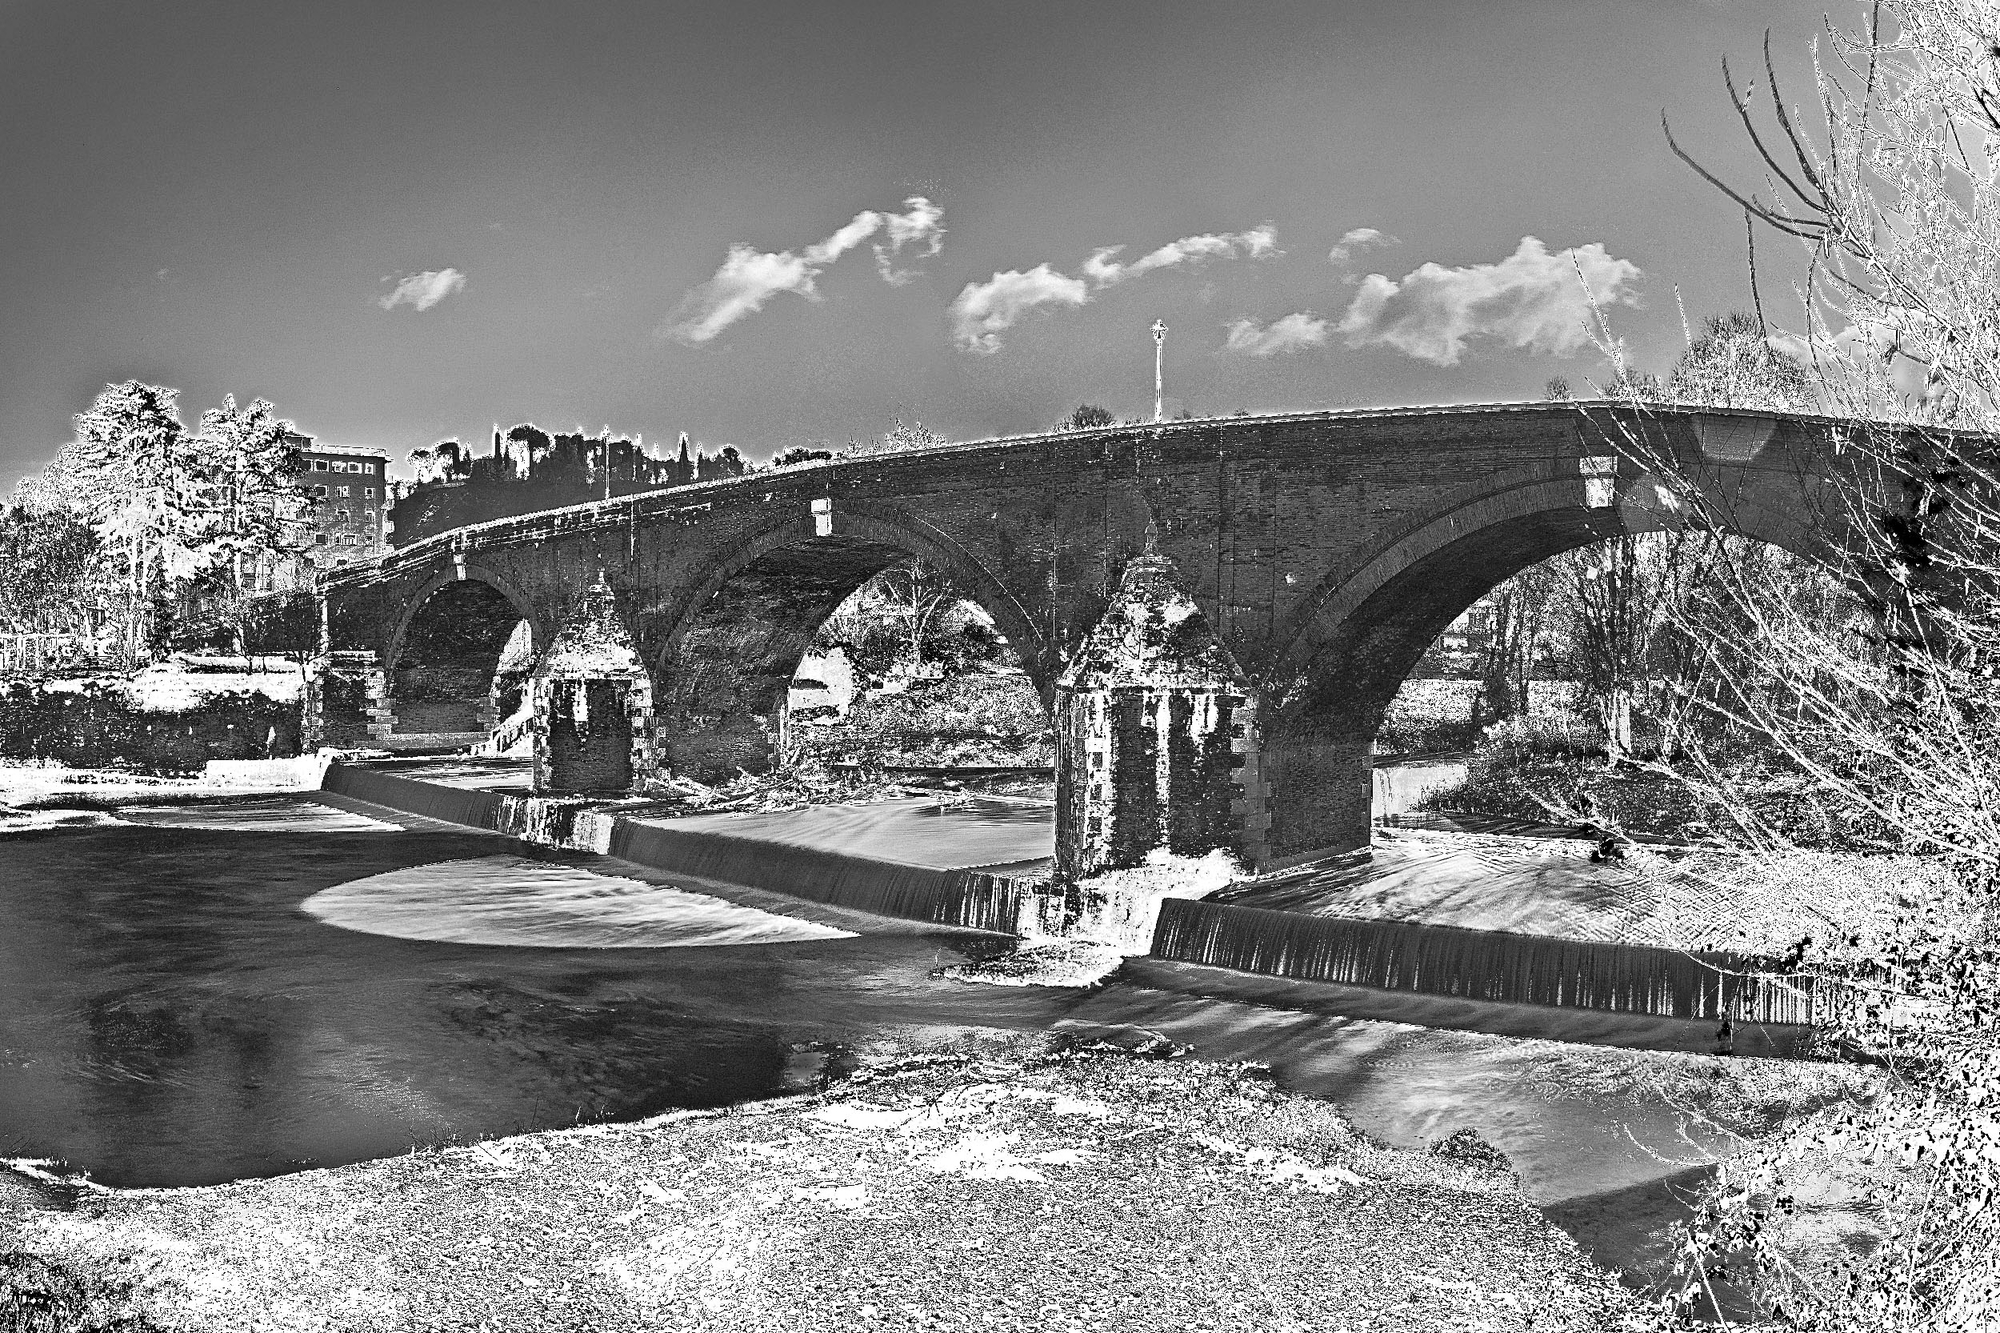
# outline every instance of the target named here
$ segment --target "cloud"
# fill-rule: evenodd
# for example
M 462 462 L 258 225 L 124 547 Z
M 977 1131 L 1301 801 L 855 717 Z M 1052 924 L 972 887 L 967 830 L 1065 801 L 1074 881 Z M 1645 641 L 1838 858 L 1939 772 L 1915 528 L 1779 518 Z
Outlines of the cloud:
M 1768 337 L 1770 347 L 1807 367 L 1846 377 L 1849 384 L 1863 393 L 1886 391 L 1907 404 L 1933 403 L 1943 397 L 1947 387 L 1941 378 L 1932 378 L 1931 348 L 1924 345 L 1936 336 L 1936 321 L 1918 310 L 1892 310 L 1887 318 L 1873 318 L 1852 322 L 1829 336 L 1822 334 L 1815 342 L 1795 333 L 1775 332 Z
M 1213 258 L 1234 258 L 1240 254 L 1254 259 L 1276 254 L 1274 228 L 1269 223 L 1240 233 L 1205 234 L 1182 238 L 1162 246 L 1128 265 L 1117 264 L 1114 257 L 1123 251 L 1123 246 L 1101 248 L 1082 264 L 1085 274 L 1100 288 L 1155 270 Z
M 897 270 L 894 266 L 895 257 L 907 246 L 924 246 L 916 257 L 925 258 L 939 254 L 944 233 L 941 208 L 922 196 L 913 196 L 905 201 L 906 213 L 883 215 L 882 224 L 888 240 L 886 245 L 878 242 L 873 248 L 881 278 L 893 285 L 902 285 L 915 276 L 914 270 Z
M 687 292 L 659 328 L 658 333 L 696 346 L 712 340 L 731 324 L 761 309 L 775 294 L 788 291 L 809 299 L 819 299 L 815 281 L 821 271 L 851 250 L 881 234 L 887 237 L 873 246 L 879 275 L 892 285 L 901 285 L 915 276 L 914 270 L 898 270 L 893 263 L 906 247 L 919 247 L 918 259 L 938 254 L 944 233 L 941 208 L 919 195 L 904 200 L 904 214 L 864 210 L 829 236 L 798 251 L 762 252 L 742 243 L 732 244 L 722 265 L 710 279 Z
M 1572 354 L 1587 342 L 1591 295 L 1602 305 L 1637 304 L 1633 285 L 1643 274 L 1635 264 L 1610 257 L 1602 244 L 1593 243 L 1551 254 L 1536 237 L 1524 237 L 1513 255 L 1496 263 L 1450 268 L 1428 262 L 1397 281 L 1376 272 L 1365 277 L 1338 328 L 1351 348 L 1383 344 L 1439 366 L 1455 365 L 1465 353 L 1467 338 L 1478 335 L 1558 356 Z
M 816 269 L 807 259 L 789 252 L 760 252 L 747 245 L 733 244 L 724 262 L 711 279 L 686 293 L 662 326 L 661 332 L 691 344 L 707 343 L 736 321 L 757 311 L 778 292 L 791 291 L 810 298 L 816 296 L 813 279 Z
M 1328 334 L 1328 321 L 1305 312 L 1296 312 L 1282 317 L 1263 327 L 1250 318 L 1237 319 L 1228 325 L 1224 351 L 1258 357 L 1266 357 L 1325 344 Z
M 1001 346 L 999 335 L 1029 311 L 1044 305 L 1081 306 L 1091 298 L 1089 288 L 1082 280 L 1062 275 L 1044 263 L 1027 272 L 1009 271 L 996 273 L 988 282 L 968 284 L 950 306 L 955 339 L 964 350 L 986 353 L 997 352 Z
M 453 267 L 436 271 L 427 271 L 403 277 L 388 295 L 380 299 L 379 304 L 385 311 L 407 303 L 419 312 L 428 311 L 448 296 L 463 290 L 466 284 L 466 275 Z
M 1347 263 L 1350 258 L 1366 248 L 1400 244 L 1399 239 L 1374 228 L 1362 227 L 1347 231 L 1329 252 L 1329 260 L 1338 266 Z
M 962 349 L 983 353 L 997 352 L 1001 346 L 999 335 L 1032 309 L 1046 305 L 1082 306 L 1108 287 L 1152 271 L 1215 258 L 1264 257 L 1277 254 L 1274 228 L 1269 223 L 1241 232 L 1190 236 L 1168 243 L 1127 265 L 1115 261 L 1125 246 L 1099 247 L 1082 264 L 1083 279 L 1063 275 L 1044 263 L 1029 271 L 996 272 L 988 282 L 969 284 L 951 306 L 955 339 Z

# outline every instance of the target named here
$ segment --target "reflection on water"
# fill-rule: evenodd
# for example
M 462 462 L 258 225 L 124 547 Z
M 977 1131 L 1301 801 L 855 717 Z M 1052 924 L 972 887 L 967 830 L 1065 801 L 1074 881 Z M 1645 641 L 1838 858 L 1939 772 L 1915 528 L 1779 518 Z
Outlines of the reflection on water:
M 408 939 L 521 947 L 644 948 L 756 945 L 848 937 L 856 933 L 735 903 L 706 894 L 514 855 L 497 855 L 474 859 L 439 862 L 367 876 L 318 892 L 301 905 L 309 915 L 336 927 Z
M 329 927 L 298 906 L 332 885 L 438 862 L 483 859 L 507 844 L 474 832 L 261 833 L 161 826 L 115 826 L 7 841 L 0 869 L 0 1155 L 62 1157 L 110 1184 L 193 1184 L 406 1151 L 412 1144 L 721 1103 L 777 1092 L 794 1045 L 841 1042 L 898 1023 L 1046 1024 L 1067 1002 L 1057 995 L 955 985 L 930 974 L 992 943 L 966 934 L 912 931 L 732 947 L 657 949 L 517 948 L 396 938 Z M 519 860 L 547 864 L 558 886 L 588 863 L 647 884 L 671 884 L 671 877 L 601 858 L 518 848 Z

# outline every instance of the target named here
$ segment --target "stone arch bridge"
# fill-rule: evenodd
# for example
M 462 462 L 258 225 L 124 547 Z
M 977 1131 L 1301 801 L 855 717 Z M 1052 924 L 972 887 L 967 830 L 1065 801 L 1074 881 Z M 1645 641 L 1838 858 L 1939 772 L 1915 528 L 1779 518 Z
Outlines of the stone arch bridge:
M 1368 844 L 1371 741 L 1390 698 L 1431 641 L 1480 595 L 1516 571 L 1573 546 L 1687 522 L 1657 471 L 1669 467 L 1698 487 L 1706 521 L 1809 555 L 1826 549 L 1842 524 L 1845 454 L 1822 418 L 1565 403 L 1302 414 L 1128 425 L 853 458 L 523 515 L 450 531 L 335 573 L 325 582 L 325 647 L 308 712 L 322 744 L 371 744 L 405 730 L 485 731 L 533 698 L 539 785 L 553 791 L 611 790 L 663 769 L 700 775 L 768 767 L 780 752 L 787 684 L 820 623 L 869 576 L 914 554 L 934 562 L 990 614 L 1053 714 L 1058 750 L 1058 861 L 1071 874 L 1135 861 L 1155 845 L 1193 853 L 1226 846 L 1264 870 Z

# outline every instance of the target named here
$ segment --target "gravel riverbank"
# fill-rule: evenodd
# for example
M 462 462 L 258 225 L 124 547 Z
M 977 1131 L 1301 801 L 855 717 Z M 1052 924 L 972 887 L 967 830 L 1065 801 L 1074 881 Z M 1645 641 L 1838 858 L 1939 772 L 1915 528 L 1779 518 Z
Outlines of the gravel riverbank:
M 638 1124 L 585 1126 L 208 1189 L 82 1193 L 65 1208 L 0 1188 L 0 1329 L 241 1330 L 1015 1329 L 1592 1330 L 1636 1326 L 1640 1303 L 1527 1204 L 1499 1154 L 1468 1136 L 1428 1152 L 1387 1148 L 1359 1136 L 1330 1104 L 1278 1091 L 1264 1070 L 1175 1059 L 1131 1030 L 1060 1032 L 1053 1038 L 958 1029 L 907 1031 L 869 1051 L 797 1057 L 802 1085 L 818 1086 L 835 1063 L 854 1072 L 821 1090 L 719 1112 L 675 1113 Z

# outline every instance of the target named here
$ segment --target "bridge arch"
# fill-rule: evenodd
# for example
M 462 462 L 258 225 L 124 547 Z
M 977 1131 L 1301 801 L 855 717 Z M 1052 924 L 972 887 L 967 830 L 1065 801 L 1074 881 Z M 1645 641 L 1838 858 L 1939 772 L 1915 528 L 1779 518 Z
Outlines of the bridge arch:
M 1651 473 L 1642 472 L 1595 493 L 1583 477 L 1522 479 L 1411 526 L 1360 560 L 1329 575 L 1281 636 L 1267 681 L 1262 758 L 1269 804 L 1271 865 L 1368 845 L 1371 743 L 1391 700 L 1430 644 L 1477 599 L 1516 573 L 1566 551 L 1624 535 L 1702 528 L 1763 541 L 1830 567 L 1832 552 L 1807 515 L 1739 498 L 1688 514 Z
M 1046 707 L 1054 691 L 1054 672 L 1028 614 L 1002 584 L 958 543 L 923 520 L 880 505 L 841 506 L 777 521 L 734 545 L 708 564 L 673 607 L 640 630 L 655 675 L 661 740 L 672 770 L 699 778 L 726 776 L 741 768 L 759 772 L 770 765 L 780 745 L 785 696 L 802 657 L 827 618 L 870 578 L 913 557 L 928 560 L 989 615 L 1015 652 Z
M 519 706 L 521 686 L 536 651 L 549 640 L 534 603 L 502 575 L 481 566 L 454 564 L 426 579 L 404 603 L 386 643 L 382 661 L 391 716 L 391 734 L 461 734 L 489 731 Z M 509 654 L 522 658 L 509 668 Z

